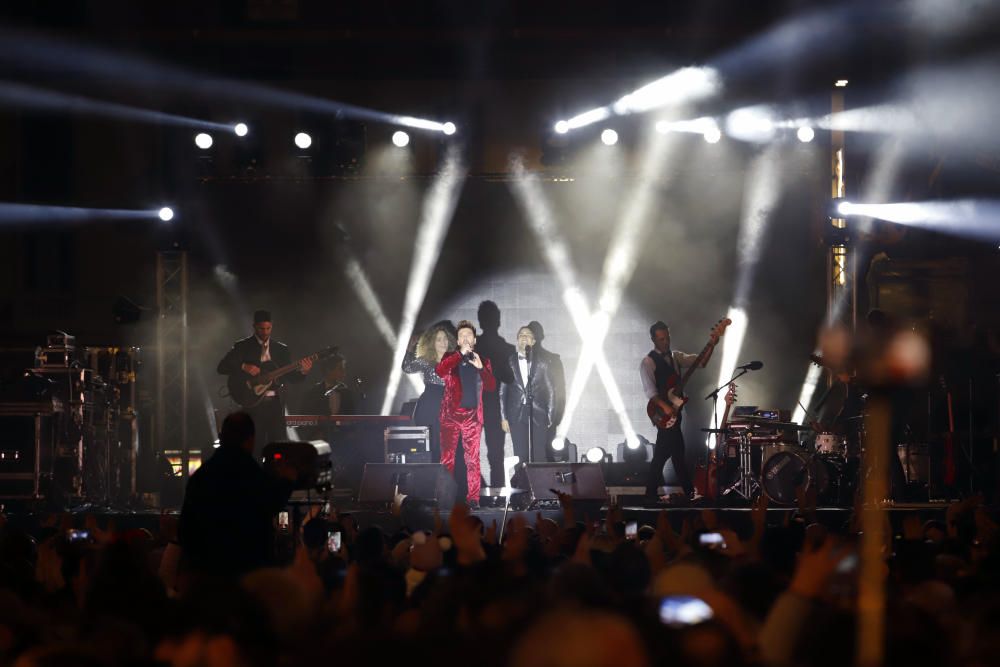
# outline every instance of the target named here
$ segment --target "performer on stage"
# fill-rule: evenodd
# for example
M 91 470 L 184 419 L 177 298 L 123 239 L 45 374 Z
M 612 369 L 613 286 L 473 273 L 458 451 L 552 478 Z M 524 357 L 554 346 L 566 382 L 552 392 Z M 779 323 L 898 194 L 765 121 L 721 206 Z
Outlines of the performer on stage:
M 451 330 L 450 322 L 441 322 L 430 327 L 412 343 L 403 360 L 402 370 L 407 373 L 420 373 L 424 384 L 424 390 L 418 400 L 413 416 L 413 422 L 418 425 L 430 427 L 430 449 L 433 462 L 441 461 L 440 435 L 440 413 L 445 390 L 445 381 L 434 371 L 437 365 L 447 353 L 454 351 L 457 347 L 455 337 Z
M 357 413 L 357 396 L 347 383 L 346 359 L 340 354 L 335 354 L 321 363 L 324 372 L 322 380 L 311 387 L 304 401 L 303 414 L 336 415 L 352 415 Z
M 551 425 L 546 436 L 545 449 L 539 451 L 544 452 L 545 458 L 537 458 L 536 461 L 544 461 L 550 459 L 552 454 L 551 444 L 555 438 L 556 431 L 564 416 L 566 398 L 565 375 L 564 368 L 560 355 L 543 347 L 545 335 L 542 325 L 537 321 L 531 321 L 527 326 L 532 330 L 536 342 L 533 348 L 533 353 L 537 358 L 546 361 L 553 386 L 553 405 L 554 409 Z
M 272 324 L 270 311 L 259 310 L 254 313 L 253 324 L 253 335 L 235 342 L 232 348 L 218 364 L 217 373 L 229 376 L 240 374 L 244 377 L 255 377 L 261 374 L 263 368 L 286 366 L 291 363 L 291 353 L 286 345 L 272 338 Z M 267 390 L 258 404 L 243 406 L 252 418 L 256 427 L 255 456 L 259 456 L 265 445 L 270 442 L 287 439 L 284 417 L 284 404 L 281 385 L 275 385 Z M 299 371 L 285 376 L 290 382 L 301 382 L 312 368 L 312 360 L 307 358 L 301 361 Z
M 445 381 L 445 386 L 440 415 L 441 431 L 441 461 L 450 472 L 454 473 L 456 450 L 461 440 L 467 474 L 467 501 L 470 507 L 478 509 L 480 486 L 480 442 L 483 426 L 483 392 L 496 392 L 496 383 L 490 361 L 482 358 L 474 350 L 476 339 L 475 327 L 471 322 L 464 320 L 458 323 L 457 333 L 458 350 L 449 353 L 437 364 L 436 373 Z
M 502 383 L 514 380 L 507 373 L 507 359 L 515 351 L 514 347 L 503 339 L 498 332 L 501 322 L 501 314 L 499 308 L 495 302 L 487 300 L 480 303 L 477 314 L 482 333 L 477 339 L 476 350 L 483 358 L 489 361 L 496 374 L 496 379 Z M 488 390 L 483 397 L 483 428 L 490 472 L 489 486 L 496 487 L 505 485 L 503 464 L 506 436 L 501 426 L 500 402 L 498 392 Z
M 647 398 L 666 395 L 668 390 L 678 381 L 682 368 L 691 366 L 697 361 L 697 355 L 671 350 L 669 329 L 664 322 L 658 321 L 650 327 L 650 335 L 654 348 L 641 361 L 639 371 L 644 392 Z M 685 459 L 685 445 L 681 428 L 681 419 L 679 415 L 677 421 L 670 429 L 658 428 L 646 491 L 646 500 L 657 500 L 658 488 L 664 484 L 663 469 L 667 461 L 672 458 L 675 472 L 683 488 L 687 499 L 692 500 L 696 497 Z M 703 361 L 702 367 L 709 362 L 716 338 L 713 338 L 712 346 Z
M 548 432 L 554 417 L 554 391 L 550 370 L 545 359 L 538 354 L 534 334 L 530 327 L 524 326 L 518 329 L 516 351 L 506 359 L 506 374 L 514 379 L 509 382 L 504 382 L 500 388 L 501 423 L 503 430 L 511 435 L 514 453 L 522 463 L 546 460 Z

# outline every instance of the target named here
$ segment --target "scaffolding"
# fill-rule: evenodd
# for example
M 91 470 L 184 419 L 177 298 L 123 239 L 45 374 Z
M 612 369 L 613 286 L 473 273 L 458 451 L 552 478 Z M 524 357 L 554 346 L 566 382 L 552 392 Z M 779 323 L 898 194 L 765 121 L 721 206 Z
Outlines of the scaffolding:
M 166 456 L 181 476 L 186 477 L 189 473 L 188 420 L 188 369 L 189 347 L 187 317 L 188 274 L 187 253 L 183 251 L 163 251 L 156 254 L 156 294 L 157 312 L 156 345 L 156 406 L 154 451 L 159 455 Z

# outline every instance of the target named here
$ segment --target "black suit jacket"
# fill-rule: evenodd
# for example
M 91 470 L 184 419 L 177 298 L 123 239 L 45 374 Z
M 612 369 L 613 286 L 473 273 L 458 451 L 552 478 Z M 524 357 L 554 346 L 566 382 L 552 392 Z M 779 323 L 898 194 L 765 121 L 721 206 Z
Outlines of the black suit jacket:
M 536 355 L 529 367 L 529 378 L 522 378 L 519 365 L 517 351 L 507 357 L 503 368 L 511 380 L 502 384 L 500 390 L 500 401 L 501 419 L 513 422 L 525 421 L 529 419 L 529 406 L 526 400 L 528 395 L 531 399 L 531 416 L 536 422 L 548 425 L 553 424 L 555 407 L 553 382 L 547 360 L 542 355 Z
M 237 576 L 257 568 L 274 564 L 273 516 L 285 506 L 294 485 L 265 472 L 250 454 L 237 447 L 228 446 L 219 448 L 188 480 L 178 533 L 185 561 L 195 570 L 201 573 L 225 576 Z
M 217 373 L 224 375 L 233 375 L 241 372 L 241 364 L 247 363 L 259 366 L 262 348 L 254 335 L 235 342 L 232 348 L 218 364 Z M 286 345 L 272 338 L 270 342 L 270 354 L 272 362 L 277 366 L 284 366 L 292 363 L 291 353 Z M 298 372 L 292 372 L 281 378 L 282 382 L 298 382 L 303 380 L 306 376 Z

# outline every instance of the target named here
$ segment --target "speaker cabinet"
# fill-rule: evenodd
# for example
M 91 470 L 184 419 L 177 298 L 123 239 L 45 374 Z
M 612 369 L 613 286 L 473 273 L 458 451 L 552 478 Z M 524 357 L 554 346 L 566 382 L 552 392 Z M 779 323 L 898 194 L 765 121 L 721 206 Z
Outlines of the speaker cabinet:
M 454 505 L 456 492 L 455 481 L 442 464 L 436 463 L 384 464 L 368 463 L 364 467 L 358 499 L 361 504 L 389 503 L 393 501 L 396 492 L 427 502 L 435 504 L 439 507 L 449 509 Z

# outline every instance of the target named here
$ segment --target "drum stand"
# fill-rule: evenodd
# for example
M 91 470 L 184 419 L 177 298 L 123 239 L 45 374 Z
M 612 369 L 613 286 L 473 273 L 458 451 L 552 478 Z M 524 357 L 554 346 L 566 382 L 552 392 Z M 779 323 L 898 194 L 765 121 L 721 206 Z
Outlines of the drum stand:
M 736 480 L 722 494 L 726 495 L 735 492 L 748 501 L 752 501 L 761 493 L 761 487 L 753 472 L 751 458 L 751 445 L 749 431 L 740 434 L 738 447 L 739 457 L 739 473 Z

